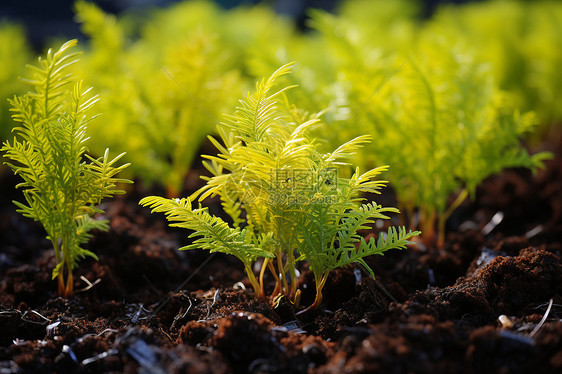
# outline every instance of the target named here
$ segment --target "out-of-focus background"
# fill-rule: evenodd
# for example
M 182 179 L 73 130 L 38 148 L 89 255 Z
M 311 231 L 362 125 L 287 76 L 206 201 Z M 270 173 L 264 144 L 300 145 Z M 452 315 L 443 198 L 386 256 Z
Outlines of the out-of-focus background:
M 299 86 L 287 92 L 288 99 L 296 106 L 301 119 L 321 113 L 322 124 L 312 136 L 327 153 L 356 136 L 369 134 L 375 141 L 361 149 L 353 162 L 365 170 L 380 165 L 392 165 L 387 176 L 403 206 L 444 212 L 452 195 L 463 189 L 472 193 L 484 178 L 507 167 L 520 166 L 535 168 L 543 156 L 530 157 L 544 144 L 555 147 L 562 137 L 562 1 L 497 0 L 464 2 L 405 0 L 280 0 L 267 2 L 130 0 L 112 1 L 27 1 L 3 0 L 0 5 L 0 140 L 9 140 L 14 123 L 10 116 L 7 98 L 26 93 L 28 89 L 17 77 L 33 74 L 24 66 L 71 38 L 79 38 L 80 61 L 72 66 L 72 74 L 101 98 L 94 111 L 103 114 L 89 125 L 89 153 L 100 156 L 107 148 L 116 153 L 126 152 L 125 161 L 132 163 L 127 175 L 149 185 L 163 185 L 172 197 L 189 188 L 189 174 L 202 165 L 198 159 L 209 135 L 216 134 L 217 123 L 236 108 L 239 99 L 254 89 L 256 82 L 288 62 L 296 62 L 291 72 L 279 84 Z
M 7 20 L 25 25 L 27 38 L 33 46 L 37 48 L 44 47 L 47 40 L 54 37 L 63 38 L 78 38 L 83 37 L 79 25 L 75 20 L 75 14 L 73 10 L 74 0 L 55 0 L 51 1 L 33 0 L 24 1 L 18 0 L 3 0 L 0 4 L 0 20 Z M 290 16 L 301 30 L 306 28 L 307 10 L 311 8 L 333 11 L 343 0 L 275 0 L 264 3 L 270 4 L 279 14 Z M 145 13 L 155 8 L 169 6 L 180 1 L 178 0 L 94 0 L 93 2 L 106 12 L 113 14 L 122 14 L 127 12 L 140 13 Z M 428 16 L 432 14 L 438 5 L 449 3 L 465 3 L 469 0 L 423 0 L 423 16 Z M 258 4 L 260 0 L 216 0 L 215 3 L 225 9 L 230 9 L 236 6 Z

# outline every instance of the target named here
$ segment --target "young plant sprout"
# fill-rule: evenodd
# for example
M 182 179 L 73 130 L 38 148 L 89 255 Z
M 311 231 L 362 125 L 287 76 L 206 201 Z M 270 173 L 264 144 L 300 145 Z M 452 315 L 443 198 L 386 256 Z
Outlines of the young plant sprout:
M 257 297 L 267 298 L 264 286 L 264 273 L 269 270 L 276 282 L 272 300 L 282 295 L 292 301 L 299 297 L 296 287 L 296 262 L 307 261 L 315 276 L 316 298 L 310 308 L 316 308 L 322 303 L 322 290 L 332 269 L 359 262 L 373 275 L 363 258 L 373 254 L 380 254 L 392 248 L 405 248 L 419 232 L 392 228 L 378 239 L 367 242 L 356 231 L 369 228 L 377 219 L 387 219 L 386 213 L 398 213 L 398 209 L 381 206 L 373 202 L 363 204 L 362 193 L 377 193 L 387 182 L 374 179 L 388 167 L 379 167 L 361 174 L 357 168 L 350 178 L 342 178 L 339 173 L 340 168 L 349 166 L 346 160 L 371 139 L 367 136 L 360 136 L 338 147 L 331 153 L 319 153 L 316 139 L 309 137 L 309 130 L 320 123 L 318 115 L 305 115 L 289 103 L 284 93 L 290 86 L 272 92 L 278 78 L 290 72 L 293 64 L 286 64 L 257 84 L 256 91 L 246 97 L 236 111 L 216 128 L 221 139 L 209 138 L 219 151 L 217 156 L 206 156 L 205 166 L 213 176 L 205 178 L 208 183 L 189 198 L 171 199 L 155 196 L 146 197 L 140 201 L 141 205 L 151 207 L 153 212 L 164 212 L 171 226 L 192 230 L 191 238 L 196 238 L 193 243 L 180 249 L 198 248 L 234 255 L 243 262 L 246 273 Z M 200 205 L 208 196 L 219 196 L 224 210 L 232 220 L 232 226 L 222 219 L 211 215 L 208 210 Z M 258 278 L 253 271 L 253 266 L 261 256 L 263 260 Z M 192 201 L 197 201 L 198 207 L 192 207 Z
M 104 198 L 125 192 L 116 188 L 116 183 L 132 183 L 126 180 L 113 177 L 129 165 L 114 166 L 123 155 L 110 159 L 107 149 L 103 157 L 95 159 L 85 153 L 86 131 L 87 125 L 94 117 L 87 114 L 99 97 L 90 95 L 90 89 L 83 90 L 81 82 L 74 82 L 72 75 L 68 73 L 69 66 L 77 62 L 78 53 L 69 53 L 70 48 L 76 45 L 76 40 L 70 40 L 55 51 L 49 50 L 45 59 L 39 58 L 37 66 L 29 66 L 33 77 L 23 80 L 35 90 L 10 101 L 14 120 L 20 124 L 12 130 L 17 133 L 12 142 L 6 141 L 1 149 L 9 167 L 24 180 L 15 187 L 22 188 L 26 203 L 14 201 L 20 213 L 41 223 L 53 245 L 57 264 L 52 273 L 53 279 L 58 277 L 58 293 L 66 298 L 73 294 L 73 280 L 72 271 L 78 259 L 88 256 L 98 259 L 96 255 L 82 246 L 91 236 L 92 229 L 108 230 L 107 220 L 97 220 L 91 217 L 95 212 L 103 212 L 95 206 Z
M 332 46 L 344 45 L 345 49 L 332 47 L 330 54 L 336 62 L 335 68 L 343 85 L 349 87 L 348 102 L 352 110 L 344 122 L 335 122 L 331 124 L 337 140 L 360 129 L 373 136 L 378 141 L 364 149 L 358 163 L 365 166 L 384 164 L 392 165 L 389 178 L 404 217 L 410 217 L 407 227 L 423 231 L 420 240 L 427 248 L 444 248 L 447 220 L 466 199 L 475 197 L 477 187 L 487 177 L 510 167 L 525 167 L 535 171 L 551 156 L 548 152 L 529 153 L 522 145 L 521 140 L 535 128 L 536 120 L 532 112 L 521 113 L 513 101 L 512 95 L 499 89 L 487 64 L 477 60 L 466 45 L 448 42 L 444 37 L 449 32 L 439 32 L 427 27 L 422 30 L 411 41 L 411 46 L 406 52 L 373 43 L 369 29 L 352 19 L 319 13 L 315 17 L 315 25 Z M 373 89 L 373 82 L 383 82 L 378 88 Z

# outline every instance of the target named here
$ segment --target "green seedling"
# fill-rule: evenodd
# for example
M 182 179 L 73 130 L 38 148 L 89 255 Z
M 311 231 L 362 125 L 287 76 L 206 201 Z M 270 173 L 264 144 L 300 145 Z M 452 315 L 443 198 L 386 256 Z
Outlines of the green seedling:
M 212 134 L 221 114 L 233 107 L 250 84 L 245 65 L 250 50 L 273 53 L 292 31 L 290 24 L 279 17 L 268 6 L 240 7 L 226 11 L 210 1 L 191 1 L 152 11 L 134 34 L 130 31 L 131 18 L 106 14 L 93 3 L 78 0 L 76 4 L 77 18 L 81 23 L 83 32 L 90 37 L 90 47 L 82 58 L 80 75 L 88 84 L 96 87 L 105 98 L 99 105 L 105 116 L 92 125 L 92 151 L 102 152 L 98 145 L 108 145 L 114 150 L 127 152 L 126 159 L 132 163 L 128 171 L 147 184 L 157 183 L 165 186 L 167 197 L 179 197 L 184 185 L 184 180 L 208 134 Z
M 445 37 L 450 44 L 465 43 L 471 50 L 471 54 L 477 59 L 490 65 L 494 77 L 499 87 L 512 93 L 519 107 L 525 110 L 531 110 L 535 112 L 540 121 L 538 131 L 543 133 L 547 126 L 560 123 L 562 119 L 562 107 L 559 103 L 562 85 L 562 55 L 557 47 L 562 44 L 562 3 L 553 1 L 538 1 L 534 2 L 516 1 L 491 1 L 463 5 L 442 7 L 427 25 Z M 561 126 L 551 126 L 553 130 Z
M 324 37 L 337 46 L 346 45 L 346 56 L 333 46 L 333 54 L 343 85 L 349 87 L 347 98 L 351 111 L 347 121 L 331 123 L 336 141 L 356 128 L 364 129 L 378 141 L 365 148 L 358 162 L 365 167 L 380 164 L 391 164 L 389 180 L 395 190 L 399 206 L 410 216 L 409 228 L 420 228 L 423 233 L 421 240 L 429 248 L 442 248 L 445 244 L 446 221 L 467 197 L 474 197 L 478 185 L 487 177 L 509 167 L 527 167 L 535 171 L 550 154 L 543 152 L 532 155 L 522 146 L 520 140 L 535 128 L 536 120 L 532 113 L 520 113 L 514 104 L 512 95 L 498 89 L 487 64 L 479 63 L 463 44 L 448 44 L 441 34 L 428 29 L 420 31 L 407 54 L 392 52 L 388 47 L 379 49 L 369 43 L 369 32 L 350 22 L 343 23 L 348 28 L 335 29 L 342 21 L 330 16 L 317 17 L 316 22 Z
M 99 98 L 90 94 L 91 89 L 83 89 L 81 82 L 74 82 L 72 75 L 68 73 L 69 67 L 78 61 L 78 53 L 69 52 L 70 48 L 76 45 L 76 40 L 70 40 L 55 51 L 49 50 L 45 59 L 39 57 L 38 64 L 29 66 L 32 77 L 23 81 L 33 87 L 33 91 L 11 100 L 13 118 L 19 125 L 14 128 L 15 136 L 11 143 L 6 140 L 1 150 L 7 160 L 6 164 L 24 180 L 15 187 L 22 189 L 26 203 L 14 201 L 20 213 L 41 223 L 47 232 L 47 237 L 53 245 L 57 264 L 52 273 L 53 279 L 58 277 L 58 293 L 66 298 L 73 294 L 73 280 L 72 271 L 79 259 L 88 256 L 98 259 L 96 255 L 82 246 L 91 236 L 91 229 L 108 230 L 108 220 L 96 220 L 91 215 L 104 212 L 95 206 L 104 198 L 125 192 L 115 187 L 119 183 L 132 183 L 126 180 L 113 177 L 129 165 L 115 166 L 123 154 L 110 160 L 107 149 L 103 157 L 94 158 L 85 153 L 86 133 L 87 125 L 94 117 L 87 114 Z
M 405 248 L 419 232 L 392 228 L 375 240 L 366 241 L 356 231 L 366 229 L 378 219 L 388 219 L 387 213 L 398 213 L 398 209 L 381 206 L 373 202 L 364 203 L 360 195 L 364 193 L 378 194 L 386 182 L 374 179 L 388 167 L 382 166 L 361 174 L 357 168 L 349 179 L 341 177 L 338 170 L 351 166 L 346 161 L 371 138 L 362 135 L 340 146 L 330 153 L 319 153 L 316 140 L 309 135 L 310 130 L 321 123 L 318 116 L 305 114 L 289 103 L 284 94 L 288 87 L 273 91 L 276 81 L 291 70 L 292 64 L 281 66 L 270 78 L 257 83 L 255 92 L 244 99 L 233 115 L 228 116 L 217 128 L 220 139 L 209 137 L 218 150 L 218 156 L 206 156 L 205 166 L 213 176 L 204 178 L 208 183 L 189 198 L 171 199 L 155 196 L 145 197 L 140 203 L 166 215 L 171 226 L 189 229 L 194 242 L 180 249 L 197 248 L 234 255 L 243 262 L 246 273 L 257 297 L 267 298 L 264 286 L 264 272 L 270 271 L 277 284 L 271 295 L 271 300 L 277 300 L 282 295 L 292 300 L 299 299 L 296 284 L 296 262 L 306 261 L 315 276 L 316 298 L 310 308 L 316 308 L 322 303 L 322 291 L 331 270 L 358 262 L 373 276 L 373 273 L 364 260 L 366 256 L 383 253 L 391 248 Z M 211 214 L 201 203 L 211 196 L 219 196 L 224 210 L 231 218 L 233 224 Z M 254 266 L 261 258 L 259 276 L 253 273 Z

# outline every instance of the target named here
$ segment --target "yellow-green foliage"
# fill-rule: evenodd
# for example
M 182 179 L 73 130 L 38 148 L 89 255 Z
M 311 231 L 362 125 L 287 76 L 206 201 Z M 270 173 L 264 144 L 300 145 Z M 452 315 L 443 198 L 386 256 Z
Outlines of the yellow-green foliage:
M 213 133 L 221 113 L 228 111 L 254 78 L 264 76 L 289 60 L 297 61 L 292 75 L 285 77 L 290 85 L 298 84 L 301 88 L 285 92 L 289 102 L 299 103 L 293 115 L 307 119 L 314 113 L 321 113 L 329 131 L 322 127 L 308 129 L 324 151 L 367 131 L 375 140 L 353 160 L 367 169 L 379 164 L 391 164 L 390 178 L 402 205 L 410 211 L 420 210 L 428 228 L 423 233 L 430 238 L 434 219 L 439 216 L 441 233 L 446 218 L 461 199 L 473 192 L 483 178 L 508 166 L 537 166 L 544 155 L 530 156 L 519 147 L 519 141 L 537 122 L 546 127 L 562 119 L 560 100 L 562 81 L 562 4 L 551 1 L 530 2 L 501 0 L 441 8 L 430 20 L 421 20 L 419 2 L 412 0 L 355 0 L 343 2 L 337 14 L 311 10 L 313 32 L 301 33 L 266 5 L 223 10 L 210 1 L 188 1 L 144 14 L 144 18 L 106 16 L 97 6 L 79 0 L 76 14 L 90 40 L 90 47 L 75 70 L 103 96 L 99 107 L 104 116 L 92 124 L 92 152 L 101 156 L 104 144 L 127 154 L 127 160 L 132 162 L 131 172 L 146 181 L 164 183 L 170 196 L 177 196 L 184 178 L 207 134 Z M 450 207 L 446 202 L 457 193 L 459 197 Z M 529 111 L 536 111 L 536 121 Z
M 298 84 L 301 89 L 289 91 L 288 96 L 293 100 L 299 103 L 299 107 L 309 112 L 325 111 L 325 118 L 329 123 L 344 120 L 350 116 L 348 96 L 350 79 L 342 79 L 342 75 L 354 75 L 353 80 L 366 80 L 374 86 L 391 73 L 393 66 L 387 59 L 398 50 L 410 50 L 418 25 L 416 19 L 419 7 L 417 2 L 408 0 L 393 1 L 377 0 L 355 0 L 343 2 L 337 16 L 328 12 L 311 9 L 307 12 L 312 16 L 309 25 L 314 29 L 307 33 L 293 36 L 290 42 L 277 49 L 280 53 L 272 55 L 258 51 L 252 55 L 250 61 L 251 71 L 255 77 L 262 76 L 276 67 L 291 60 L 296 61 L 295 72 L 289 79 L 292 84 Z M 340 139 L 350 134 L 344 132 Z
M 247 57 L 250 52 L 258 51 L 265 55 L 283 54 L 282 46 L 288 46 L 295 34 L 294 27 L 290 21 L 276 14 L 270 7 L 265 5 L 247 6 L 240 6 L 227 11 L 220 8 L 211 1 L 198 0 L 181 2 L 169 8 L 158 10 L 151 16 L 150 20 L 141 32 L 142 39 L 155 48 L 168 44 L 172 45 L 180 41 L 187 35 L 197 32 L 207 35 L 213 35 L 225 54 L 221 62 L 229 66 L 239 69 L 245 74 L 247 73 Z M 168 39 L 163 45 L 163 39 Z
M 421 211 L 423 227 L 426 231 L 426 239 L 430 239 L 435 219 L 439 220 L 439 234 L 444 235 L 445 220 L 468 193 L 472 196 L 484 178 L 507 167 L 523 167 L 536 168 L 547 155 L 543 153 L 531 156 L 521 147 L 519 139 L 537 123 L 531 112 L 521 115 L 510 102 L 510 96 L 499 91 L 485 65 L 476 63 L 463 51 L 434 40 L 424 40 L 418 47 L 409 63 L 386 85 L 381 90 L 380 97 L 365 107 L 358 117 L 366 119 L 365 126 L 372 126 L 372 134 L 380 143 L 372 148 L 374 162 L 386 162 L 394 166 L 391 178 L 399 200 L 412 214 L 415 206 Z M 458 200 L 449 207 L 446 202 L 451 195 L 461 190 Z M 439 245 L 443 244 L 441 236 Z
M 22 83 L 18 81 L 18 77 L 23 73 L 26 63 L 30 61 L 30 54 L 25 35 L 22 28 L 18 25 L 12 24 L 2 21 L 0 24 L 0 140 L 8 139 L 12 125 L 8 108 L 9 108 L 7 98 L 12 97 L 16 94 L 20 94 L 24 91 L 25 87 Z
M 294 31 L 288 22 L 278 17 L 268 7 L 240 8 L 227 13 L 208 1 L 185 2 L 154 12 L 140 29 L 138 39 L 128 34 L 124 22 L 104 13 L 94 5 L 79 1 L 76 6 L 78 17 L 86 34 L 91 37 L 91 49 L 85 54 L 81 68 L 87 82 L 96 86 L 104 98 L 100 106 L 104 116 L 95 126 L 93 138 L 118 150 L 127 150 L 127 159 L 133 163 L 131 170 L 146 181 L 157 181 L 166 185 L 169 194 L 176 196 L 183 185 L 183 179 L 191 165 L 196 152 L 207 135 L 213 132 L 219 116 L 233 106 L 243 91 L 247 80 L 246 54 L 254 48 L 261 48 L 268 53 L 276 53 L 270 50 Z
M 241 88 L 239 73 L 227 64 L 228 52 L 223 50 L 214 35 L 201 31 L 194 24 L 188 31 L 178 30 L 165 30 L 163 21 L 156 21 L 148 25 L 141 33 L 147 35 L 134 42 L 126 33 L 122 24 L 115 17 L 105 14 L 93 4 L 77 2 L 78 19 L 83 23 L 83 29 L 91 38 L 91 49 L 84 56 L 81 71 L 87 82 L 96 86 L 104 98 L 100 106 L 103 116 L 93 128 L 94 139 L 98 142 L 128 153 L 127 159 L 133 163 L 132 171 L 148 182 L 159 181 L 167 187 L 171 195 L 176 195 L 183 185 L 183 180 L 204 137 L 213 130 L 218 116 L 227 105 L 232 105 Z M 158 29 L 162 32 L 160 40 L 151 36 L 152 29 Z
M 513 95 L 501 92 L 495 83 L 489 64 L 482 63 L 461 43 L 453 44 L 445 37 L 428 29 L 420 30 L 407 53 L 387 46 L 379 46 L 370 40 L 370 34 L 349 20 L 319 13 L 315 16 L 315 24 L 332 46 L 332 57 L 337 60 L 335 65 L 342 87 L 347 87 L 348 117 L 344 120 L 331 123 L 337 142 L 343 137 L 367 131 L 375 141 L 361 153 L 363 165 L 390 164 L 392 168 L 389 177 L 401 205 L 412 214 L 419 208 L 425 241 L 433 246 L 436 219 L 438 221 L 439 245 L 443 245 L 444 223 L 455 207 L 469 194 L 473 194 L 477 185 L 487 176 L 509 166 L 523 166 L 534 168 L 540 165 L 546 154 L 531 156 L 519 145 L 519 139 L 537 123 L 532 114 L 520 114 L 513 102 Z M 454 193 L 459 193 L 458 199 L 448 207 L 447 201 Z
M 562 106 L 558 103 L 562 97 L 562 54 L 560 46 L 562 42 L 562 3 L 555 1 L 534 1 L 496 0 L 487 2 L 458 6 L 444 7 L 430 23 L 428 27 L 446 36 L 453 45 L 462 42 L 479 61 L 490 63 L 493 74 L 500 88 L 516 93 L 517 105 L 526 110 L 532 110 L 536 112 L 542 124 L 549 125 L 554 121 L 562 121 Z
M 63 44 L 57 52 L 49 50 L 45 59 L 39 58 L 37 65 L 29 65 L 30 76 L 25 80 L 34 90 L 10 101 L 13 118 L 19 125 L 13 130 L 16 134 L 12 142 L 6 141 L 0 151 L 5 153 L 6 163 L 24 181 L 15 187 L 22 188 L 26 203 L 14 201 L 20 213 L 41 223 L 47 232 L 47 237 L 53 244 L 57 265 L 53 271 L 53 278 L 58 277 L 60 296 L 71 296 L 73 292 L 73 282 L 72 271 L 79 259 L 89 255 L 97 259 L 95 254 L 81 246 L 91 237 L 90 231 L 94 229 L 108 230 L 107 220 L 96 220 L 91 217 L 95 212 L 103 212 L 95 206 L 104 198 L 123 193 L 116 185 L 128 181 L 113 177 L 129 165 L 115 166 L 122 154 L 110 161 L 107 149 L 102 157 L 96 159 L 86 154 L 87 126 L 93 118 L 88 112 L 98 99 L 90 93 L 91 89 L 83 89 L 81 81 L 77 82 L 69 72 L 69 67 L 76 63 L 78 54 L 69 52 L 70 48 L 77 44 L 75 39 Z M 66 270 L 66 282 L 62 277 Z
M 421 7 L 420 2 L 413 0 L 396 0 L 392 1 L 380 0 L 354 0 L 343 2 L 338 12 L 338 20 L 342 29 L 335 28 L 334 32 L 336 36 L 342 36 L 346 27 L 350 33 L 351 42 L 360 46 L 375 46 L 381 49 L 397 51 L 409 51 L 420 26 L 419 20 Z
M 319 153 L 316 142 L 310 135 L 310 129 L 320 123 L 317 116 L 301 117 L 298 110 L 286 101 L 283 94 L 291 87 L 275 88 L 276 80 L 290 72 L 291 64 L 280 67 L 270 78 L 257 83 L 255 92 L 247 95 L 233 115 L 228 116 L 218 129 L 220 140 L 212 139 L 219 152 L 218 156 L 208 156 L 206 166 L 212 175 L 205 186 L 189 199 L 169 199 L 153 196 L 142 199 L 140 204 L 152 207 L 153 211 L 165 213 L 172 226 L 189 229 L 196 240 L 184 249 L 198 248 L 234 255 L 242 261 L 257 297 L 264 297 L 263 273 L 268 268 L 278 283 L 272 296 L 285 295 L 292 300 L 296 295 L 295 263 L 300 260 L 308 262 L 316 281 L 316 298 L 312 307 L 318 307 L 322 300 L 322 289 L 331 270 L 354 263 L 360 263 L 373 275 L 363 258 L 373 254 L 381 254 L 392 248 L 405 248 L 411 237 L 420 234 L 392 227 L 386 236 L 381 235 L 378 241 L 371 239 L 368 243 L 356 230 L 367 229 L 378 219 L 387 219 L 386 212 L 399 212 L 394 208 L 385 208 L 375 203 L 363 203 L 359 193 L 377 193 L 387 182 L 374 179 L 388 167 L 375 168 L 361 174 L 358 167 L 349 179 L 338 176 L 338 171 L 360 147 L 369 141 L 369 136 L 360 136 L 339 146 L 330 153 Z M 191 200 L 203 201 L 209 196 L 219 196 L 225 210 L 235 223 L 231 227 L 220 218 L 211 216 L 206 208 L 193 208 Z M 253 272 L 254 262 L 263 256 L 259 281 Z

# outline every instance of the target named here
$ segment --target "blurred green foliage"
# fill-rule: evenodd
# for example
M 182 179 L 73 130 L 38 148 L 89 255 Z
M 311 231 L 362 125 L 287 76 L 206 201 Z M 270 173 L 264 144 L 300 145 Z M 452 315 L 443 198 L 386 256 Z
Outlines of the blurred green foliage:
M 513 93 L 518 105 L 524 110 L 532 110 L 536 112 L 542 125 L 547 126 L 554 122 L 562 122 L 562 107 L 558 102 L 562 94 L 562 24 L 562 3 L 555 1 L 535 1 L 531 2 L 500 0 L 478 3 L 455 7 L 451 6 L 443 7 L 427 26 L 447 37 L 450 43 L 462 43 L 475 58 L 491 65 L 492 73 L 499 87 Z
M 10 136 L 10 131 L 14 127 L 14 123 L 10 118 L 8 98 L 12 98 L 16 95 L 22 94 L 26 88 L 22 83 L 18 81 L 18 77 L 24 72 L 26 63 L 30 62 L 30 50 L 27 44 L 24 31 L 21 26 L 3 21 L 0 24 L 0 141 L 7 140 Z
M 92 153 L 100 155 L 103 151 L 99 143 L 126 154 L 132 165 L 129 172 L 148 183 L 159 183 L 167 187 L 169 197 L 179 196 L 185 177 L 207 135 L 216 133 L 216 125 L 254 81 L 290 61 L 297 61 L 287 82 L 301 87 L 286 94 L 303 115 L 322 112 L 325 126 L 314 130 L 319 146 L 326 150 L 367 130 L 374 138 L 372 145 L 363 149 L 353 162 L 367 169 L 382 163 L 391 165 L 389 178 L 404 209 L 421 212 L 428 226 L 443 228 L 443 222 L 461 198 L 474 193 L 476 186 L 488 175 L 510 166 L 536 167 L 545 155 L 531 156 L 520 147 L 520 139 L 528 139 L 536 124 L 542 137 L 562 121 L 561 91 L 562 87 L 562 2 L 499 0 L 441 7 L 430 19 L 423 19 L 420 3 L 415 0 L 346 0 L 335 14 L 310 9 L 310 31 L 301 32 L 266 5 L 239 7 L 225 11 L 210 1 L 187 1 L 143 14 L 107 15 L 96 6 L 81 0 L 76 3 L 76 14 L 90 45 L 75 68 L 78 75 L 101 95 L 99 109 L 104 115 L 91 125 Z M 17 71 L 28 57 L 21 30 L 7 25 L 0 27 L 0 42 L 0 96 L 9 97 L 15 93 Z M 2 122 L 2 137 L 9 126 Z M 5 119 L 5 102 L 2 98 L 2 115 Z
M 338 83 L 346 89 L 348 116 L 338 121 L 331 121 L 331 133 L 338 140 L 367 131 L 375 140 L 357 163 L 366 168 L 382 164 L 391 164 L 389 177 L 402 208 L 410 213 L 412 228 L 421 227 L 425 244 L 442 246 L 444 241 L 445 221 L 465 198 L 474 195 L 476 188 L 486 177 L 507 167 L 528 167 L 535 170 L 549 154 L 541 153 L 532 156 L 520 145 L 520 139 L 526 136 L 538 122 L 533 112 L 520 113 L 519 104 L 523 100 L 516 90 L 507 91 L 497 84 L 498 79 L 493 63 L 488 63 L 459 37 L 452 32 L 444 32 L 436 19 L 424 26 L 391 35 L 388 40 L 377 38 L 357 19 L 317 12 L 314 16 L 314 25 L 329 42 L 327 55 L 333 57 Z M 361 16 L 378 24 L 379 13 L 357 1 L 356 6 L 361 6 Z M 394 23 L 386 24 L 388 29 L 406 30 L 398 17 Z M 412 18 L 410 24 L 420 23 Z

